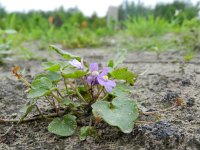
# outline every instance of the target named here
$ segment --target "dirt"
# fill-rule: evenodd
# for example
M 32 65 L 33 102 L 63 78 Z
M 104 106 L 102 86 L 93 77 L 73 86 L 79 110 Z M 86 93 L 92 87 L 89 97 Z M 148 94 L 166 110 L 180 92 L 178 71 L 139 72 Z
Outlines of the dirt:
M 151 149 L 160 150 L 172 149 L 189 150 L 196 150 L 200 149 L 200 90 L 200 54 L 198 54 L 189 62 L 184 63 L 184 59 L 183 54 L 179 51 L 172 51 L 163 53 L 158 56 L 155 52 L 129 52 L 126 61 L 120 66 L 126 66 L 130 69 L 139 74 L 139 77 L 135 84 L 132 88 L 133 92 L 132 96 L 138 103 L 141 109 L 148 111 L 153 111 L 162 110 L 173 105 L 178 97 L 185 102 L 185 106 L 180 106 L 168 111 L 162 112 L 157 115 L 140 117 L 139 120 L 149 122 L 159 120 L 159 121 L 153 124 L 137 124 L 131 134 L 124 134 L 117 129 L 118 128 L 110 127 L 104 123 L 99 128 L 99 133 L 100 137 L 98 140 L 90 137 L 85 141 L 80 141 L 78 135 L 65 138 L 52 134 L 47 131 L 48 121 L 34 121 L 18 125 L 7 135 L 0 139 L 0 149 L 4 150 L 17 149 L 21 150 L 30 149 L 52 149 L 56 150 L 69 149 L 79 150 L 89 149 L 96 150 L 100 149 L 113 150 L 123 150 L 127 149 L 142 150 L 153 150 Z M 18 117 L 19 110 L 27 100 L 24 86 L 12 76 L 10 71 L 12 66 L 16 63 L 27 70 L 27 79 L 31 81 L 34 75 L 43 71 L 40 63 L 44 60 L 60 59 L 60 57 L 53 53 L 42 51 L 41 56 L 43 60 L 34 60 L 24 61 L 15 59 L 15 61 L 7 62 L 0 68 L 0 118 L 9 118 L 9 119 Z M 104 66 L 109 58 L 112 58 L 115 53 L 107 48 L 101 48 L 97 49 L 81 49 L 70 51 L 72 53 L 80 55 L 90 62 L 97 62 Z M 5 133 L 12 124 L 0 124 L 0 134 Z M 44 102 L 40 101 L 41 105 L 40 106 L 41 108 L 45 107 Z

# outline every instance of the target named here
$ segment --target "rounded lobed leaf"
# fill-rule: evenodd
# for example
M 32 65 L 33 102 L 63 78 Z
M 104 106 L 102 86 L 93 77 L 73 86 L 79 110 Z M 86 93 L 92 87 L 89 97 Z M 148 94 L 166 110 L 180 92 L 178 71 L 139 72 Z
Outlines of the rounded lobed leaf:
M 115 88 L 112 90 L 111 94 L 116 96 L 117 97 L 130 97 L 131 89 L 130 87 L 125 84 L 121 83 L 117 83 Z
M 104 101 L 98 101 L 92 105 L 93 110 L 92 110 L 95 117 L 101 117 L 104 121 L 113 126 L 117 126 L 122 132 L 126 133 L 130 133 L 132 130 L 134 126 L 134 123 L 138 117 L 139 114 L 136 102 L 132 99 L 128 99 L 125 97 L 116 97 L 112 102 Z
M 44 70 L 58 71 L 60 70 L 61 65 L 57 62 L 46 62 L 41 65 L 46 69 Z
M 27 97 L 30 98 L 35 98 L 43 96 L 46 94 L 49 94 L 47 93 L 51 92 L 52 86 L 53 86 L 51 81 L 46 77 L 41 77 L 41 78 L 34 80 L 31 85 L 31 89 L 28 94 Z
M 46 89 L 50 89 L 52 86 L 52 82 L 46 77 L 42 77 L 38 79 L 37 79 L 32 82 L 31 87 L 33 89 L 40 89 L 38 88 Z
M 57 118 L 53 119 L 53 120 L 48 126 L 48 131 L 55 134 L 62 136 L 69 136 L 73 135 L 77 127 L 76 117 L 72 115 L 68 114 L 69 115 L 65 115 L 63 118 L 63 120 L 62 120 L 59 118 Z
M 66 67 L 62 72 L 62 76 L 66 78 L 80 78 L 84 76 L 87 72 L 82 70 L 79 70 L 73 67 Z
M 96 137 L 97 136 L 97 132 L 95 128 L 90 126 L 84 126 L 82 127 L 81 127 L 80 131 L 80 135 L 79 136 L 81 141 L 86 140 L 86 139 L 88 136 L 92 136 Z
M 46 76 L 49 80 L 53 82 L 57 82 L 61 80 L 62 78 L 62 77 L 59 73 L 52 71 L 48 71 Z
M 114 70 L 110 73 L 112 77 L 114 77 L 116 79 L 125 80 L 126 82 L 131 84 L 132 85 L 133 85 L 137 77 L 138 76 L 134 73 L 130 71 L 126 68 L 118 68 L 120 69 L 116 69 Z

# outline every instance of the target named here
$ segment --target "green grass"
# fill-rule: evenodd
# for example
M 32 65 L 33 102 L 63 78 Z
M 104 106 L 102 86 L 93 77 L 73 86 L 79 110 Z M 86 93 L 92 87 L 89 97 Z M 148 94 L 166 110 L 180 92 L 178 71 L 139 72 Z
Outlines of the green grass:
M 126 26 L 125 32 L 126 32 L 131 35 L 135 37 L 149 37 L 162 35 L 168 31 L 170 25 L 166 20 L 159 18 L 154 18 L 151 14 L 149 17 L 145 18 L 146 17 L 131 18 L 124 22 L 125 28 Z
M 96 17 L 92 22 L 92 18 L 86 18 L 78 13 L 79 14 L 72 14 L 67 18 L 61 13 L 60 17 L 65 19 L 61 25 L 52 24 L 48 22 L 48 16 L 46 16 L 41 13 L 36 12 L 25 16 L 21 14 L 10 14 L 1 19 L 2 23 L 1 28 L 9 29 L 12 28 L 17 30 L 17 34 L 13 37 L 13 36 L 6 37 L 6 40 L 12 40 L 11 46 L 18 50 L 19 50 L 19 54 L 26 53 L 25 57 L 30 60 L 33 54 L 28 51 L 28 47 L 24 48 L 22 45 L 27 42 L 40 41 L 38 45 L 38 50 L 43 50 L 47 49 L 49 44 L 61 44 L 63 48 L 68 48 L 72 49 L 79 48 L 86 48 L 99 47 L 110 46 L 109 42 L 115 40 L 115 44 L 111 44 L 112 48 L 110 49 L 125 48 L 131 51 L 135 50 L 144 51 L 154 51 L 159 53 L 164 51 L 173 50 L 181 50 L 179 49 L 190 51 L 194 50 L 194 46 L 199 46 L 200 45 L 196 37 L 190 31 L 194 29 L 196 31 L 200 30 L 200 21 L 196 19 L 188 20 L 184 20 L 182 24 L 180 25 L 172 22 L 170 23 L 164 19 L 150 15 L 147 17 L 133 17 L 119 23 L 124 27 L 117 31 L 112 27 L 107 27 L 105 18 L 100 18 Z M 82 25 L 82 21 L 86 21 L 87 24 L 84 28 Z

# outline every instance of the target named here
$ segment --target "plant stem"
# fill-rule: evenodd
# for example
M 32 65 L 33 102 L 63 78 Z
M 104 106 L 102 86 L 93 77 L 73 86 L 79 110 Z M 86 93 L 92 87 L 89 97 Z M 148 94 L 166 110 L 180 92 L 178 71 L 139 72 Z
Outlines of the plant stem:
M 46 115 L 35 117 L 24 119 L 20 121 L 19 119 L 0 119 L 0 124 L 5 123 L 22 123 L 38 120 L 45 119 L 49 118 L 47 119 L 51 119 L 52 117 L 56 117 L 64 114 L 66 112 L 62 112 L 58 113 L 54 113 Z
M 56 99 L 58 103 L 61 103 L 61 99 L 54 94 L 52 93 L 50 94 Z
M 154 115 L 152 114 L 163 112 L 168 111 L 176 107 L 178 105 L 176 104 L 168 108 L 162 110 L 149 112 L 144 112 L 141 114 L 148 115 Z
M 82 77 L 81 80 L 83 84 L 86 89 L 86 92 L 89 94 L 90 98 L 91 102 L 92 101 L 92 97 L 90 91 L 89 90 L 90 88 L 87 82 L 86 83 Z
M 106 95 L 100 100 L 104 100 L 108 97 L 109 93 L 104 94 Z
M 5 136 L 13 130 L 16 125 L 13 124 L 4 134 L 0 135 L 1 138 Z M 1 121 L 1 120 L 0 119 L 0 121 Z
M 98 99 L 104 88 L 105 87 L 101 87 L 101 88 L 97 94 L 96 99 Z
M 142 121 L 137 121 L 134 123 L 139 124 L 154 124 L 156 122 L 152 122 Z
M 50 104 L 51 105 L 54 107 L 55 107 L 55 104 L 50 101 L 46 95 L 45 97 L 46 99 Z
M 76 93 L 81 100 L 86 103 L 87 103 L 87 102 L 80 93 L 77 87 L 77 84 L 75 80 L 75 88 L 74 86 Z
M 65 78 L 63 76 L 64 80 L 64 84 L 66 88 L 66 91 L 68 91 L 67 82 Z
M 58 89 L 56 89 L 56 90 L 58 94 L 61 98 L 64 98 Z
M 35 104 L 37 110 L 42 117 L 44 117 L 41 111 L 37 105 Z
M 58 107 L 56 105 L 54 101 L 56 112 L 57 113 L 59 113 L 60 107 L 59 103 L 60 104 L 62 100 L 54 94 L 52 93 L 50 94 L 54 97 L 52 98 L 55 98 L 58 104 Z
M 28 87 L 31 87 L 31 85 L 26 79 L 22 78 L 19 79 Z
M 90 119 L 89 126 L 92 126 L 92 116 L 90 116 Z
M 68 83 L 71 87 L 72 89 L 76 89 L 75 88 L 72 83 L 68 81 Z
M 76 90 L 75 88 L 76 93 L 81 100 L 86 103 L 88 103 L 86 101 L 80 93 L 77 87 Z
M 92 82 L 90 86 L 91 88 L 90 87 L 91 91 L 91 99 L 92 97 L 91 101 L 94 101 L 94 93 L 92 83 L 94 82 Z

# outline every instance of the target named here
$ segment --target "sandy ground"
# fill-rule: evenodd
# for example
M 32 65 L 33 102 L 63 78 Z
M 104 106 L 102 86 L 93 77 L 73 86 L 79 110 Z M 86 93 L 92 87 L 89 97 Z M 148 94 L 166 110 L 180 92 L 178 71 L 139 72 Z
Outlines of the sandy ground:
M 48 132 L 47 129 L 48 121 L 37 121 L 21 124 L 16 127 L 6 136 L 0 139 L 0 149 L 4 150 L 17 149 L 21 150 L 30 149 L 52 149 L 59 150 L 66 149 L 83 150 L 87 149 L 96 150 L 102 149 L 111 150 L 124 150 L 128 149 L 141 150 L 153 150 L 151 149 L 160 150 L 172 149 L 189 150 L 196 150 L 200 149 L 200 64 L 200 54 L 197 54 L 190 62 L 184 63 L 182 54 L 178 51 L 160 53 L 159 59 L 155 52 L 129 52 L 126 60 L 122 65 L 127 67 L 140 75 L 133 88 L 133 96 L 137 101 L 141 109 L 152 111 L 161 110 L 166 108 L 172 106 L 177 98 L 184 100 L 186 105 L 183 107 L 177 107 L 172 110 L 160 113 L 155 116 L 144 116 L 140 117 L 140 120 L 149 121 L 160 120 L 160 122 L 153 124 L 139 124 L 135 126 L 134 131 L 130 134 L 123 134 L 117 129 L 104 124 L 99 129 L 100 139 L 96 140 L 92 138 L 89 138 L 85 141 L 81 142 L 76 134 L 71 137 L 65 138 L 54 135 Z M 27 100 L 23 84 L 18 81 L 12 76 L 10 70 L 15 63 L 27 69 L 27 78 L 31 80 L 36 73 L 42 72 L 41 62 L 47 59 L 50 60 L 61 58 L 54 53 L 43 51 L 39 55 L 45 59 L 39 60 L 33 60 L 27 61 L 17 60 L 5 63 L 0 69 L 0 118 L 14 118 L 19 112 L 19 110 Z M 112 58 L 115 52 L 100 47 L 99 49 L 82 49 L 70 51 L 71 52 L 82 56 L 90 62 L 97 62 L 104 66 L 109 58 Z M 11 124 L 0 124 L 0 134 L 4 134 Z M 41 102 L 40 108 L 45 107 Z

